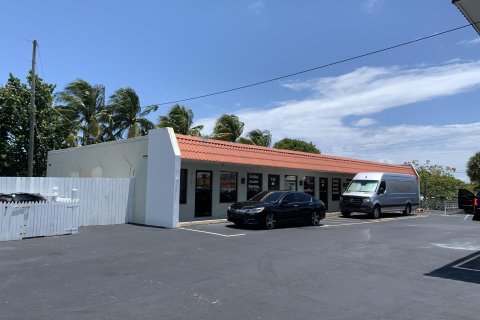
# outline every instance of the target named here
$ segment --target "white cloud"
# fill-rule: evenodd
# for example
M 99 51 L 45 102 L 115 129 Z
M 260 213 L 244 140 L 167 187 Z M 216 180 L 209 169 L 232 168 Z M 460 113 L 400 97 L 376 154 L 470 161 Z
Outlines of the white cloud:
M 416 114 L 406 114 L 404 119 L 398 119 L 399 125 L 383 126 L 378 123 L 372 127 L 373 121 L 369 116 L 386 110 L 441 97 L 454 95 L 480 87 L 480 60 L 475 62 L 444 64 L 439 66 L 403 68 L 397 66 L 380 68 L 364 67 L 343 75 L 281 84 L 286 88 L 305 91 L 306 97 L 302 100 L 281 102 L 274 107 L 266 108 L 244 109 L 236 113 L 245 124 L 245 132 L 257 128 L 271 130 L 274 140 L 279 140 L 285 137 L 299 138 L 314 142 L 321 149 L 323 153 L 372 160 L 386 159 L 390 162 L 401 163 L 415 159 L 422 160 L 429 159 L 437 163 L 456 167 L 462 169 L 470 156 L 479 149 L 472 137 L 476 137 L 477 141 L 480 134 L 480 122 L 463 125 L 435 125 L 419 126 L 409 125 L 409 120 Z M 218 114 L 210 118 L 199 119 L 198 123 L 205 124 L 205 133 L 211 132 Z M 342 120 L 350 115 L 363 117 L 352 126 Z
M 371 118 L 363 118 L 357 121 L 353 122 L 353 125 L 357 127 L 367 127 L 373 125 L 377 123 L 377 121 Z
M 257 13 L 255 14 L 260 14 L 265 9 L 266 5 L 267 4 L 263 1 L 256 1 L 248 6 L 248 10 Z
M 457 43 L 459 45 L 469 46 L 480 45 L 480 37 L 477 37 L 477 38 L 470 40 L 464 40 Z
M 383 4 L 384 1 L 382 0 L 365 0 L 362 5 L 364 10 L 369 13 L 372 13 Z

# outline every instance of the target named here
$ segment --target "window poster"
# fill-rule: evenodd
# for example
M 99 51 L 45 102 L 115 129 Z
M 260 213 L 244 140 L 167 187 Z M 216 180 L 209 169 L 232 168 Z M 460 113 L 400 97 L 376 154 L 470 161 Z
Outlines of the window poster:
M 340 200 L 341 192 L 341 179 L 339 178 L 332 178 L 332 200 L 334 201 L 338 201 Z
M 304 192 L 314 197 L 315 197 L 315 177 L 311 176 L 306 176 L 304 179 Z
M 220 203 L 226 203 L 237 202 L 237 172 L 220 172 Z
M 251 198 L 257 194 L 262 191 L 262 174 L 260 173 L 247 173 L 247 199 Z

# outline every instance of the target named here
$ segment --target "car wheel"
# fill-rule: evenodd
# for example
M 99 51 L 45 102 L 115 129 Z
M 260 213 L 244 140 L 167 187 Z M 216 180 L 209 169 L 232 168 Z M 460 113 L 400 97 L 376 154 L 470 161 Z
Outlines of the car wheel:
M 407 216 L 411 214 L 412 208 L 411 210 L 411 205 L 409 204 L 407 204 L 403 212 L 403 215 Z
M 379 219 L 381 215 L 381 210 L 380 206 L 376 205 L 378 206 L 375 206 L 371 214 L 371 217 L 375 219 Z
M 275 215 L 272 213 L 268 213 L 265 217 L 265 227 L 268 229 L 275 229 L 277 224 L 277 221 Z
M 310 220 L 311 225 L 315 226 L 319 226 L 321 221 L 321 217 L 319 213 L 320 212 L 314 211 L 311 215 L 311 222 Z
M 350 217 L 351 213 L 352 212 L 346 211 L 341 211 L 342 216 L 345 217 Z

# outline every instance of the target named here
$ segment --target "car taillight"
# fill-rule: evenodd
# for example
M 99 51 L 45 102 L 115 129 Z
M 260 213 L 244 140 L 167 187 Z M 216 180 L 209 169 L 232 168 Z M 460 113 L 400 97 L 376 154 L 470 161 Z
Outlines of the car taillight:
M 473 202 L 473 204 L 476 208 L 478 205 L 478 198 L 475 198 Z

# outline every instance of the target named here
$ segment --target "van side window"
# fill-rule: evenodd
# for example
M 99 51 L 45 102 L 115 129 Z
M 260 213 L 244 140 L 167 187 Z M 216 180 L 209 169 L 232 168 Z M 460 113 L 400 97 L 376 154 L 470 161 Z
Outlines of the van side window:
M 381 181 L 379 188 L 379 190 L 382 189 L 385 191 L 386 189 L 386 182 L 385 181 Z

